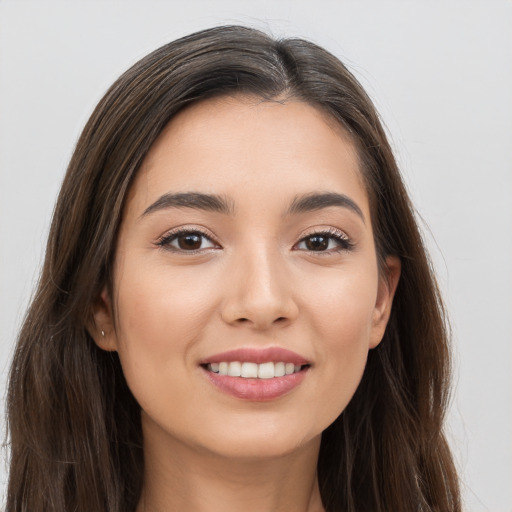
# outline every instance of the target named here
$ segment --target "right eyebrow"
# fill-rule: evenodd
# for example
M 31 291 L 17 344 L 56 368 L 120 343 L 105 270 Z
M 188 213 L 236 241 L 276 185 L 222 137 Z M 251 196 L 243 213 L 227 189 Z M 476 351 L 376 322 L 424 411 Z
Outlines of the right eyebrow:
M 191 208 L 221 213 L 228 215 L 232 215 L 234 210 L 233 202 L 222 196 L 214 194 L 208 194 L 193 192 L 187 192 L 185 193 L 168 193 L 163 195 L 153 203 L 143 212 L 142 217 L 163 209 L 172 208 Z

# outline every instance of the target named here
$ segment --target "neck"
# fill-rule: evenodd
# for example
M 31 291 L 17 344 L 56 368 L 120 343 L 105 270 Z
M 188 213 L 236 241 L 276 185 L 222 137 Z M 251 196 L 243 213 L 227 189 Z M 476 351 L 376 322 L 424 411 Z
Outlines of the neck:
M 323 512 L 317 480 L 316 467 L 320 443 L 319 437 L 291 453 L 270 458 L 229 458 L 193 447 L 187 446 L 174 439 L 164 438 L 152 432 L 149 436 L 146 428 L 144 434 L 145 473 L 143 491 L 137 512 L 170 512 L 186 510 L 190 512 L 237 512 L 241 510 L 245 512 L 267 511 L 280 512 Z

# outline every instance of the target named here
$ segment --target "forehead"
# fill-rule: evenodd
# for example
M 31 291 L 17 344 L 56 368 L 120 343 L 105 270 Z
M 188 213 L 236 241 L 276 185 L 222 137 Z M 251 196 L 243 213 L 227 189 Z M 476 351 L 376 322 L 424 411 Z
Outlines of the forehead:
M 344 129 L 324 112 L 306 103 L 294 100 L 280 101 L 266 101 L 252 97 L 237 96 L 210 99 L 199 102 L 183 110 L 170 121 L 148 152 L 129 194 L 129 203 L 141 211 L 161 193 L 198 191 L 242 198 L 248 201 L 269 201 L 273 198 L 283 200 L 286 193 L 301 194 L 317 190 L 333 190 L 350 195 L 361 204 L 363 211 L 367 206 L 367 199 L 356 149 Z

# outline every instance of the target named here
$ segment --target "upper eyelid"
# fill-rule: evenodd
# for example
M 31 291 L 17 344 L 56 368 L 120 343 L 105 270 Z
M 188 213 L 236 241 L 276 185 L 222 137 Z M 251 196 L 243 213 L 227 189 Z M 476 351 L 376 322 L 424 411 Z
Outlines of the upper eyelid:
M 190 226 L 184 225 L 169 230 L 157 238 L 159 240 L 182 233 L 199 233 L 214 242 L 217 237 L 204 227 Z M 349 235 L 344 230 L 330 226 L 331 227 L 322 227 L 312 228 L 301 234 L 298 240 L 303 240 L 303 239 L 316 234 L 341 235 L 343 238 L 350 239 Z
M 310 231 L 306 231 L 306 233 L 300 236 L 299 240 L 303 240 L 305 238 L 315 235 L 321 234 L 333 236 L 338 236 L 346 240 L 351 240 L 351 237 L 343 230 L 338 228 L 332 227 L 326 227 L 314 228 Z
M 216 239 L 201 229 L 195 228 L 180 227 L 180 228 L 171 229 L 156 239 L 153 243 L 157 248 L 172 252 L 193 255 L 205 251 L 217 250 L 222 247 L 216 240 Z M 173 247 L 171 243 L 175 241 L 181 234 L 185 234 L 187 233 L 195 233 L 206 239 L 217 247 L 208 247 L 201 249 L 196 249 L 188 251 L 180 248 Z
M 216 240 L 216 236 L 204 227 L 190 226 L 185 225 L 174 228 L 168 230 L 158 237 L 156 241 L 158 241 L 178 235 L 184 233 L 197 233 L 207 238 L 213 242 L 218 243 Z
M 186 233 L 193 233 L 198 234 L 217 246 L 222 249 L 222 245 L 217 240 L 216 236 L 212 235 L 209 230 L 202 226 L 201 227 L 184 225 L 172 229 L 166 232 L 156 240 L 155 245 L 163 248 L 181 234 Z M 311 236 L 320 235 L 325 235 L 328 237 L 340 240 L 347 244 L 348 248 L 355 246 L 352 240 L 345 231 L 333 226 L 320 227 L 312 228 L 301 235 L 293 245 L 292 250 L 298 245 Z M 207 250 L 215 249 L 211 247 L 188 251 L 177 249 L 177 252 L 182 252 L 191 254 Z M 318 251 L 318 254 L 327 253 L 330 251 Z
M 300 250 L 320 256 L 326 256 L 346 251 L 352 251 L 357 245 L 352 237 L 348 234 L 346 230 L 330 225 L 318 225 L 308 229 L 300 237 L 298 241 L 294 244 L 293 249 Z M 299 245 L 305 242 L 308 238 L 315 236 L 324 236 L 333 240 L 338 244 L 338 249 L 333 249 L 321 251 L 312 251 L 298 248 Z

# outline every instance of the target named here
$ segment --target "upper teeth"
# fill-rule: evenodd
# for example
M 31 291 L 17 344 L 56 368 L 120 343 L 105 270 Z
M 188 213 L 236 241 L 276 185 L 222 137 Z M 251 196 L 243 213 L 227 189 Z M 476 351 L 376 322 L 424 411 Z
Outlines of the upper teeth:
M 210 363 L 207 367 L 209 371 L 223 375 L 238 377 L 268 379 L 292 374 L 300 371 L 301 366 L 292 363 L 276 362 L 268 362 L 260 364 L 249 362 L 244 362 L 235 361 L 231 362 Z

